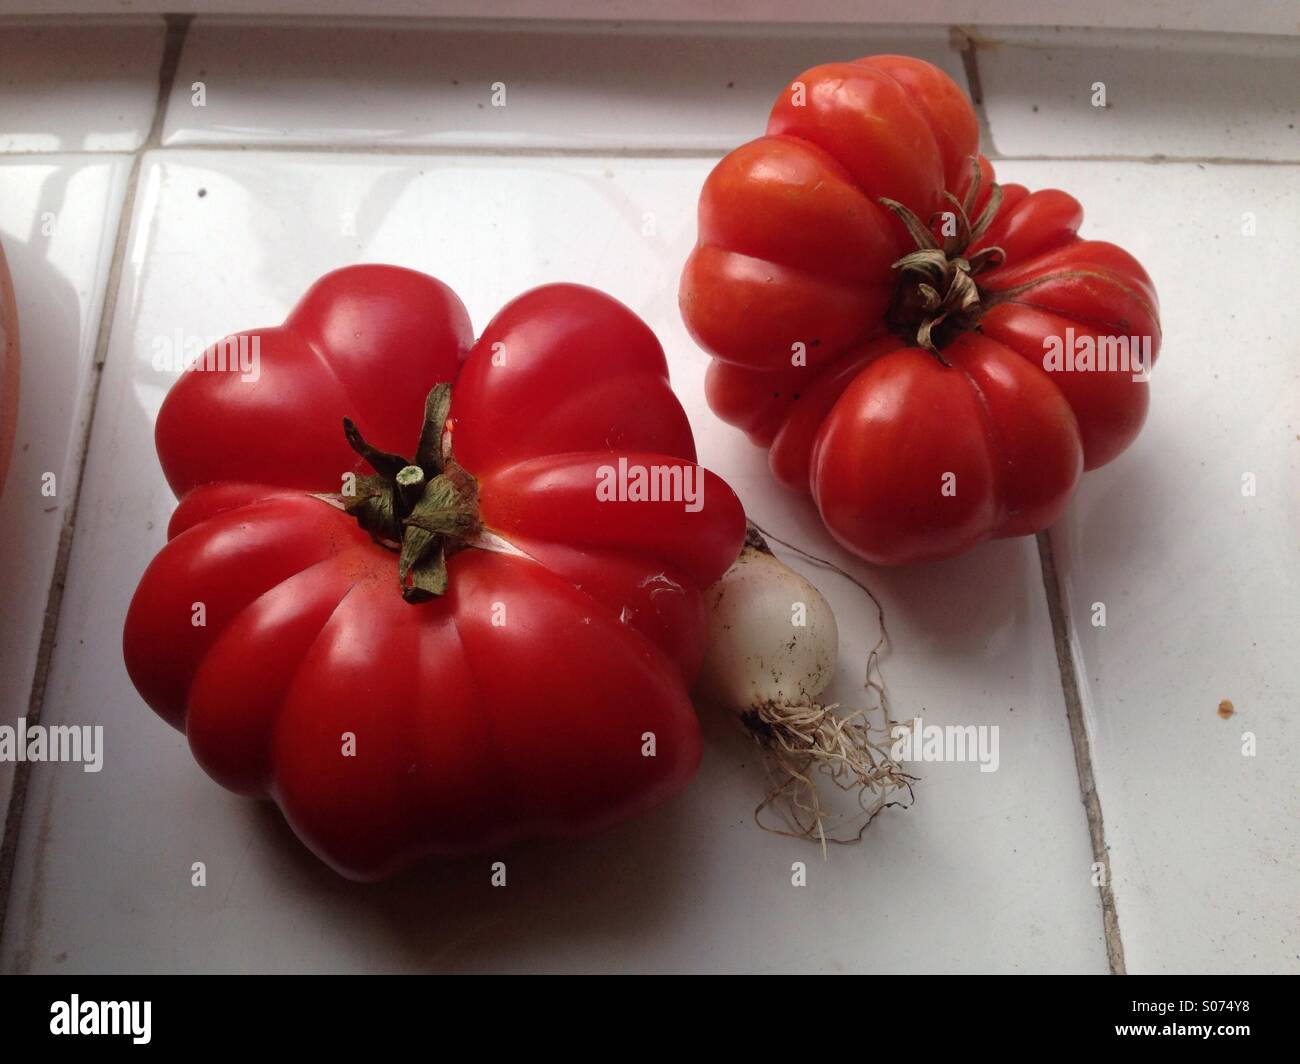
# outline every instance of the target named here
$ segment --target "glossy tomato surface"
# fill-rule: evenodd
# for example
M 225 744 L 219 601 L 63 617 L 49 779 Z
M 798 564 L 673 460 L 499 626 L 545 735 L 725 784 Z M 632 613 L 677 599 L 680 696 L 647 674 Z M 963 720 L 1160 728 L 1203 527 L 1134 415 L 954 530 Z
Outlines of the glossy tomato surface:
M 129 674 L 149 705 L 187 735 L 196 760 L 220 783 L 243 794 L 274 798 L 300 838 L 334 868 L 353 878 L 379 879 L 423 857 L 494 850 L 519 839 L 576 835 L 641 812 L 684 788 L 699 764 L 699 728 L 687 693 L 701 662 L 706 629 L 700 593 L 737 555 L 744 533 L 743 510 L 725 482 L 695 466 L 692 436 L 655 336 L 631 311 L 597 291 L 567 284 L 538 288 L 507 304 L 474 344 L 467 313 L 450 289 L 429 276 L 387 265 L 338 270 L 317 282 L 281 326 L 240 335 L 260 344 L 260 374 L 189 369 L 172 389 L 159 412 L 155 437 L 163 471 L 179 499 L 166 544 L 142 578 L 126 619 L 124 647 Z M 348 416 L 376 449 L 409 456 L 415 448 L 428 394 L 438 382 L 453 382 L 440 448 L 474 478 L 480 530 L 446 552 L 446 593 L 418 602 L 405 601 L 398 580 L 398 555 L 336 504 L 343 483 L 372 471 L 346 441 L 340 422 Z M 674 468 L 703 485 L 697 508 L 672 500 L 601 500 L 594 485 L 620 457 L 631 467 Z
M 712 410 L 768 449 L 772 473 L 786 486 L 811 494 L 829 531 L 846 547 L 875 563 L 898 564 L 951 556 L 991 537 L 1031 534 L 1051 524 L 1063 511 L 1082 471 L 1110 462 L 1132 442 L 1146 417 L 1149 369 L 1161 342 L 1156 293 L 1144 269 L 1119 246 L 1078 236 L 1083 208 L 1066 192 L 1005 185 L 995 195 L 993 167 L 978 152 L 978 122 L 964 94 L 947 75 L 924 61 L 898 56 L 878 56 L 811 69 L 787 86 L 771 112 L 766 135 L 729 153 L 710 174 L 700 195 L 698 244 L 683 269 L 680 307 L 693 338 L 713 356 L 706 387 Z M 936 274 L 897 265 L 928 242 L 911 233 L 901 214 L 911 213 L 943 253 Z M 963 302 L 952 278 L 964 271 L 975 303 Z M 918 324 L 932 318 L 931 350 L 921 344 Z M 922 282 L 928 283 L 941 308 L 929 311 Z

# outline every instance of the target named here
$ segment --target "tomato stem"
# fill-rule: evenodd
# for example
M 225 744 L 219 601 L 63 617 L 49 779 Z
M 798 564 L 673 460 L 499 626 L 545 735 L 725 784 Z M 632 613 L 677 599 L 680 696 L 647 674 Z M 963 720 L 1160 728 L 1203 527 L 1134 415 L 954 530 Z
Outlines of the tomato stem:
M 345 509 L 380 545 L 398 552 L 399 586 L 404 599 L 414 604 L 444 593 L 447 587 L 447 554 L 463 546 L 479 532 L 476 480 L 449 455 L 442 452 L 442 432 L 450 407 L 451 385 L 444 383 L 435 386 L 426 399 L 424 417 L 414 462 L 370 446 L 350 418 L 343 418 L 344 433 L 351 447 L 373 468 L 374 475 L 360 478 L 353 493 L 340 496 Z
M 900 272 L 886 318 L 893 332 L 907 341 L 928 350 L 945 366 L 949 365 L 941 353 L 941 347 L 958 334 L 975 327 L 986 308 L 984 294 L 973 278 L 986 268 L 999 266 L 1006 256 L 1000 247 L 988 247 L 968 256 L 968 249 L 982 236 L 997 215 L 1002 196 L 1000 187 L 993 184 L 987 205 L 974 222 L 970 219 L 983 180 L 977 157 L 972 157 L 973 179 L 963 202 L 948 192 L 943 193 L 954 209 L 934 215 L 927 226 L 912 210 L 897 201 L 882 197 L 878 201 L 897 216 L 918 247 L 891 265 Z M 953 230 L 940 241 L 934 231 L 935 219 L 949 214 Z

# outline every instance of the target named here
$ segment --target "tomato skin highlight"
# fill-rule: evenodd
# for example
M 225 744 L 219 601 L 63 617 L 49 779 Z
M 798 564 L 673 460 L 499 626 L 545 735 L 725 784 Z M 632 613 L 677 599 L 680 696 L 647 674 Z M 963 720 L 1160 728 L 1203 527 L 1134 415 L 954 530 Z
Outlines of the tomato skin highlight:
M 942 246 L 942 214 L 961 202 L 972 225 L 993 201 L 994 169 L 978 152 L 978 122 L 962 90 L 938 68 L 911 57 L 877 56 L 814 67 L 791 82 L 773 105 L 765 136 L 737 148 L 719 162 L 700 192 L 698 241 L 683 270 L 678 299 L 687 330 L 713 358 L 705 383 L 712 411 L 767 449 L 774 477 L 813 498 L 828 529 L 846 548 L 875 563 L 895 565 L 951 557 L 991 538 L 1032 534 L 1052 524 L 1067 505 L 1082 472 L 1115 459 L 1140 432 L 1149 402 L 1146 375 L 1158 354 L 1161 336 L 1157 295 L 1146 270 L 1120 247 L 1079 237 L 1083 208 L 1066 191 L 1005 185 L 981 232 L 946 257 L 972 261 L 980 314 L 951 322 L 932 353 L 897 310 L 906 274 L 896 264 L 918 245 L 886 198 L 912 213 Z M 1100 369 L 1054 361 L 1047 353 L 1076 344 L 1100 349 L 1122 338 L 1133 360 Z
M 330 273 L 310 289 L 282 326 L 239 335 L 260 338 L 260 375 L 249 381 L 235 371 L 199 370 L 184 373 L 162 404 L 155 432 L 161 465 L 179 500 L 164 547 L 145 571 L 127 614 L 123 642 L 127 670 L 146 703 L 187 736 L 196 760 L 218 783 L 241 794 L 274 799 L 302 841 L 339 873 L 358 880 L 383 879 L 424 858 L 492 851 L 523 839 L 569 837 L 634 817 L 685 788 L 699 765 L 701 735 L 688 693 L 702 662 L 707 627 L 701 593 L 738 555 L 746 526 L 741 505 L 725 482 L 697 466 L 689 424 L 669 385 L 666 360 L 655 336 L 629 309 L 595 290 L 567 284 L 534 289 L 505 306 L 475 344 L 460 299 L 434 278 L 390 266 L 357 266 Z M 481 531 L 506 549 L 459 545 L 447 553 L 447 592 L 416 604 L 402 599 L 395 552 L 373 541 L 353 516 L 322 498 L 372 470 L 344 439 L 341 420 L 349 416 L 382 451 L 412 455 L 428 392 L 442 380 L 453 383 L 444 439 L 456 461 L 475 478 Z M 596 478 L 621 458 L 633 466 L 666 470 L 697 489 L 692 501 L 596 500 Z

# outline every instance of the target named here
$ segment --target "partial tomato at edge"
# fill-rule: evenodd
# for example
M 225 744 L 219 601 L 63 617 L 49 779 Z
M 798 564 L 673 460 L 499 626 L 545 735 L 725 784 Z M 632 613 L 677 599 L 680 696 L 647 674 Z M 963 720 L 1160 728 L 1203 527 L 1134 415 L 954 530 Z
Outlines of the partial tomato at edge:
M 0 489 L 4 484 L 9 466 L 17 423 L 20 380 L 20 350 L 17 308 L 12 281 L 2 247 L 0 247 Z

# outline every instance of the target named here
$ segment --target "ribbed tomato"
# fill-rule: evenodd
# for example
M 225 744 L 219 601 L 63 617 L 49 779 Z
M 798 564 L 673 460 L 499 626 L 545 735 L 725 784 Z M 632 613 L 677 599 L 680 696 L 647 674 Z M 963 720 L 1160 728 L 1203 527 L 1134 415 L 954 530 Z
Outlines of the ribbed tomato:
M 2 488 L 7 474 L 17 421 L 20 373 L 20 358 L 19 335 L 15 296 L 3 249 L 0 247 L 0 488 Z
M 164 547 L 144 574 L 125 622 L 127 670 L 149 705 L 187 735 L 196 760 L 219 782 L 240 793 L 274 798 L 301 839 L 339 872 L 362 880 L 383 877 L 424 856 L 494 850 L 521 838 L 582 833 L 642 811 L 685 787 L 699 763 L 699 733 L 688 691 L 700 666 L 707 632 L 701 594 L 735 559 L 744 535 L 743 509 L 724 481 L 696 466 L 693 440 L 656 338 L 629 309 L 592 289 L 557 284 L 528 292 L 500 311 L 475 345 L 460 299 L 432 277 L 395 267 L 363 266 L 336 271 L 316 283 L 282 325 L 227 340 L 228 368 L 219 367 L 218 346 L 174 385 L 159 413 L 155 437 L 162 467 L 179 500 Z
M 679 304 L 691 334 L 714 358 L 706 382 L 712 410 L 769 450 L 770 466 L 782 484 L 811 493 L 829 530 L 843 545 L 875 563 L 896 564 L 951 556 L 989 538 L 1030 534 L 1050 525 L 1063 511 L 1082 471 L 1107 463 L 1127 447 L 1144 422 L 1148 401 L 1147 373 L 1160 344 L 1158 305 L 1152 281 L 1133 257 L 1115 245 L 1078 237 L 1083 208 L 1066 192 L 995 185 L 992 165 L 978 153 L 978 124 L 967 98 L 949 77 L 929 63 L 898 55 L 816 66 L 787 86 L 771 112 L 766 135 L 729 153 L 708 177 L 699 200 L 699 240 L 683 271 Z

